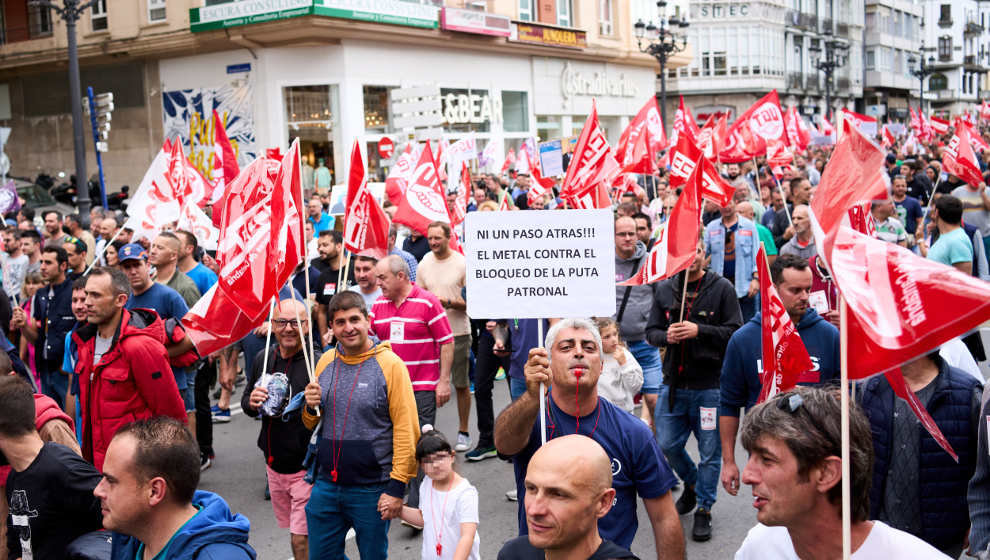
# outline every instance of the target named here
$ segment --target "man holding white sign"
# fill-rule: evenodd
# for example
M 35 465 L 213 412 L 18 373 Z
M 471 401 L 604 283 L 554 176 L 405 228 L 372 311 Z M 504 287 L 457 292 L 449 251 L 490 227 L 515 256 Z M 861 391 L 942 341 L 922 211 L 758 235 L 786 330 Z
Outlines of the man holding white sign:
M 585 434 L 600 444 L 610 458 L 616 495 L 612 509 L 597 522 L 601 537 L 629 549 L 638 528 L 636 495 L 641 497 L 648 513 L 655 537 L 657 559 L 684 558 L 684 536 L 671 494 L 676 479 L 660 452 L 652 433 L 639 419 L 598 396 L 597 384 L 601 371 L 601 338 L 595 326 L 587 319 L 565 319 L 551 326 L 546 338 L 546 348 L 532 348 L 525 369 L 527 392 L 502 412 L 496 421 L 495 442 L 500 453 L 513 457 L 519 501 L 519 534 L 538 533 L 548 529 L 527 526 L 525 515 L 526 489 L 524 485 L 529 461 L 540 446 L 539 397 L 540 385 L 549 384 L 546 427 L 549 439 L 570 434 Z

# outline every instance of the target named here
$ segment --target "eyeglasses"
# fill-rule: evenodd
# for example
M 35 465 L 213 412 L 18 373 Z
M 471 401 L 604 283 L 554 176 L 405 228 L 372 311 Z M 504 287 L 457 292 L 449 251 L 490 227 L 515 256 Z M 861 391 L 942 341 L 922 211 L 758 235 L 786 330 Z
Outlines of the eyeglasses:
M 817 420 L 807 407 L 803 407 L 804 401 L 803 397 L 797 393 L 790 393 L 780 398 L 777 402 L 777 408 L 790 414 L 796 416 L 801 410 L 805 410 L 805 415 L 820 435 L 828 441 L 832 451 L 836 455 L 840 455 L 841 453 L 830 434 Z
M 277 329 L 283 329 L 288 326 L 294 329 L 296 329 L 300 326 L 300 322 L 295 319 L 276 319 L 272 321 L 272 322 Z M 308 320 L 303 320 L 301 324 L 307 324 Z

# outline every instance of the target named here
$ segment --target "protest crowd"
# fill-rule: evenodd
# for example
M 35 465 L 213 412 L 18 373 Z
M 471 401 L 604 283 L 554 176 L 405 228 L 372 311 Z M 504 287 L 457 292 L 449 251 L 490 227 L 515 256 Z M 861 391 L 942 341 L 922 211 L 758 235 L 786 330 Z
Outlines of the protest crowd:
M 21 208 L 4 216 L 0 313 L 0 451 L 4 459 L 0 559 L 254 559 L 251 526 L 275 526 L 288 533 L 293 559 L 344 558 L 346 534 L 353 529 L 360 559 L 388 558 L 390 523 L 402 523 L 420 534 L 422 558 L 477 559 L 486 532 L 470 464 L 500 460 L 513 474 L 518 536 L 500 545 L 499 560 L 637 558 L 629 549 L 638 531 L 652 532 L 656 558 L 685 558 L 686 540 L 707 543 L 719 529 L 718 494 L 753 496 L 753 527 L 737 546 L 736 559 L 838 559 L 919 558 L 990 557 L 990 408 L 979 363 L 988 360 L 978 328 L 990 319 L 990 106 L 945 122 L 914 111 L 907 126 L 891 127 L 844 109 L 815 130 L 772 92 L 730 123 L 722 114 L 699 126 L 682 100 L 668 139 L 652 98 L 611 148 L 593 110 L 557 175 L 546 175 L 534 140 L 523 142 L 500 164 L 469 140 L 405 144 L 380 193 L 373 195 L 356 142 L 342 212 L 334 213 L 329 190 L 314 187 L 297 145 L 269 152 L 240 170 L 218 122 L 214 173 L 204 177 L 187 161 L 180 141 L 165 142 L 124 215 L 95 208 L 86 216 Z M 607 212 L 608 235 L 614 237 L 613 315 L 589 317 L 562 308 L 555 317 L 480 317 L 470 314 L 472 214 L 581 211 Z M 266 471 L 270 516 L 247 520 L 217 494 L 199 488 L 201 471 L 225 468 L 214 448 L 213 425 L 229 422 L 237 402 L 245 416 L 257 419 L 258 468 Z M 499 381 L 507 384 L 512 404 L 495 411 L 493 392 Z M 458 425 L 438 425 L 437 410 L 454 407 Z M 535 298 L 566 290 L 529 290 Z

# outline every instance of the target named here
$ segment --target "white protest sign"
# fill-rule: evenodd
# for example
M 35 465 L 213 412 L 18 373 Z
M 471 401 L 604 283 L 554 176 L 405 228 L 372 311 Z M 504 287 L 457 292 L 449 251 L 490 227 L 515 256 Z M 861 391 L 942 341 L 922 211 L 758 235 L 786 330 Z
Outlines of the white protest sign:
M 464 239 L 466 270 L 467 314 L 473 318 L 540 318 L 610 316 L 615 314 L 614 233 L 613 215 L 608 209 L 598 210 L 568 210 L 473 212 L 466 214 Z

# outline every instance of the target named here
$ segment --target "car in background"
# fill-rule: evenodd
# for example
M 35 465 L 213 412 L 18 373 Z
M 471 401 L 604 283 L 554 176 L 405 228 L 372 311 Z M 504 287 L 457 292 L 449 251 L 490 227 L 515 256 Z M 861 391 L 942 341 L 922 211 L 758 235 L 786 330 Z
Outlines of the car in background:
M 78 210 L 72 206 L 56 201 L 49 192 L 39 185 L 34 182 L 18 178 L 13 178 L 18 195 L 22 202 L 23 207 L 35 209 L 36 216 L 42 216 L 44 211 L 53 210 L 59 211 L 64 216 L 65 215 L 74 213 Z

